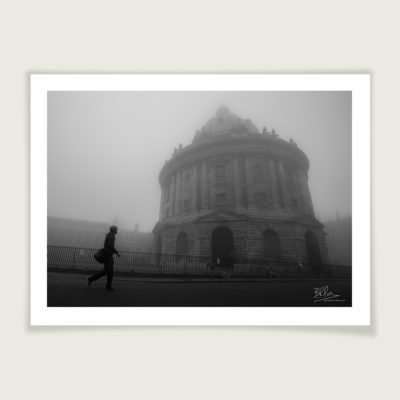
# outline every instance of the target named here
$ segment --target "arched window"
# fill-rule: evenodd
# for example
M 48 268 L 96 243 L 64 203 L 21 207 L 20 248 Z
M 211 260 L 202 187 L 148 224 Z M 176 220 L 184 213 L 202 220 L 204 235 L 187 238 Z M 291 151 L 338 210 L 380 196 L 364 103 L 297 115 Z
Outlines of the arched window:
M 179 261 L 179 256 L 187 255 L 188 251 L 188 235 L 184 232 L 180 232 L 177 237 L 176 246 L 176 250 L 177 258 Z
M 319 269 L 319 268 L 321 264 L 321 259 L 319 245 L 316 237 L 314 233 L 308 230 L 305 234 L 306 246 L 308 261 L 310 264 L 312 269 Z
M 271 230 L 265 230 L 263 234 L 264 256 L 266 259 L 271 260 L 278 260 L 280 256 L 280 243 L 278 235 L 275 231 Z

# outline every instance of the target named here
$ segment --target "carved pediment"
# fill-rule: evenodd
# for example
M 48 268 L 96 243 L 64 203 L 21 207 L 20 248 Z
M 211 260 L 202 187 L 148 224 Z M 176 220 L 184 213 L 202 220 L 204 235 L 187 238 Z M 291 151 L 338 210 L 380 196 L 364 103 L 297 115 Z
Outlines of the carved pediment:
M 196 219 L 196 222 L 204 222 L 225 221 L 232 221 L 243 220 L 248 218 L 246 215 L 238 213 L 229 210 L 223 209 L 219 209 L 221 210 L 216 210 L 209 213 L 205 215 L 201 216 Z

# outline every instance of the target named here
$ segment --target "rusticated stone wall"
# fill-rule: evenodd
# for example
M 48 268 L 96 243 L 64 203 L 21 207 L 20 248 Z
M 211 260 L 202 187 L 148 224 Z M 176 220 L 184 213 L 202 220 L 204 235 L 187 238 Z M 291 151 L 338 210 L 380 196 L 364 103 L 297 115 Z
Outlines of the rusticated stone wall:
M 325 236 L 321 229 L 300 224 L 293 224 L 277 221 L 249 220 L 251 221 L 219 221 L 167 226 L 156 233 L 160 235 L 162 246 L 159 253 L 168 254 L 177 254 L 177 237 L 182 232 L 186 233 L 188 237 L 188 255 L 209 257 L 211 253 L 211 236 L 214 229 L 221 227 L 227 227 L 232 231 L 234 244 L 234 258 L 237 260 L 260 260 L 264 258 L 264 251 L 263 234 L 265 230 L 271 230 L 277 233 L 280 243 L 280 261 L 308 263 L 305 234 L 309 231 L 313 232 L 317 238 L 321 253 L 321 260 L 326 263 L 328 258 L 327 251 L 325 244 Z

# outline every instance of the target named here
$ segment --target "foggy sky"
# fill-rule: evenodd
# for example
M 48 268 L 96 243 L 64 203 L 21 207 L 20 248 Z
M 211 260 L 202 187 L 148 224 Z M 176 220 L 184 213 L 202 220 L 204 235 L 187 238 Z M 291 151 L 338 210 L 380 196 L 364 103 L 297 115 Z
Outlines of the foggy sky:
M 111 223 L 116 222 L 122 228 L 132 229 L 137 222 L 141 231 L 151 231 L 158 220 L 161 192 L 157 177 L 165 161 L 170 159 L 174 148 L 181 144 L 185 146 L 191 143 L 197 129 L 201 129 L 222 103 L 244 120 L 248 118 L 261 130 L 265 125 L 270 131 L 273 127 L 283 140 L 293 138 L 310 160 L 309 185 L 317 218 L 323 221 L 335 217 L 337 210 L 342 216 L 351 214 L 351 92 L 48 92 L 48 215 L 53 216 Z

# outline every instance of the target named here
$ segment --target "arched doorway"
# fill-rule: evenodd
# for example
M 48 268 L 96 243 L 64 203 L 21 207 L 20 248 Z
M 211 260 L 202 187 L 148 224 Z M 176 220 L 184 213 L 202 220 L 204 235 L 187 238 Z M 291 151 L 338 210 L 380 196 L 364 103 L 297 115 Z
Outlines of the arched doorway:
M 306 248 L 308 260 L 312 269 L 315 270 L 319 270 L 321 266 L 321 259 L 319 245 L 316 237 L 314 233 L 310 231 L 307 231 L 305 235 L 306 244 Z
M 275 231 L 271 230 L 265 230 L 263 233 L 263 237 L 264 255 L 265 259 L 271 261 L 276 261 L 279 259 L 280 255 L 280 243 L 278 235 Z
M 234 248 L 233 235 L 230 229 L 226 227 L 220 227 L 215 229 L 212 233 L 211 241 L 212 257 L 212 261 L 215 263 L 219 257 L 221 266 L 232 266 L 234 262 Z

